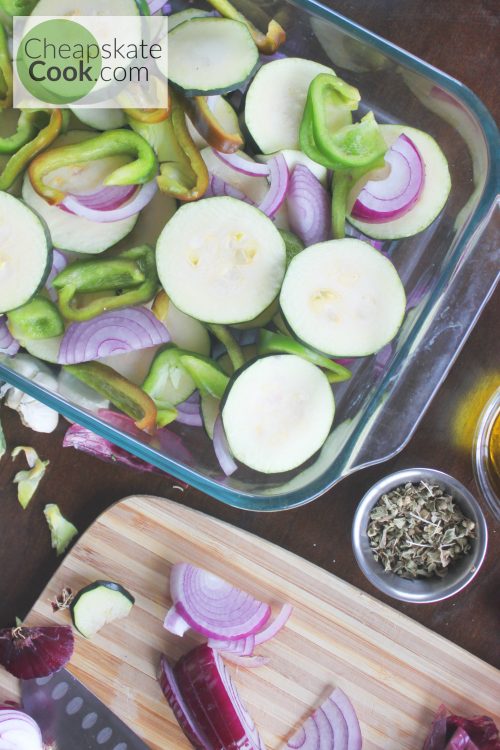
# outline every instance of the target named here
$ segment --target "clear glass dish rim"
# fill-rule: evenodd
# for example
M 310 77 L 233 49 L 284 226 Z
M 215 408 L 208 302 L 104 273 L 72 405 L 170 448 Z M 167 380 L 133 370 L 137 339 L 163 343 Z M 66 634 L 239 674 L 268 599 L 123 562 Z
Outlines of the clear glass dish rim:
M 332 463 L 328 470 L 303 488 L 286 493 L 262 497 L 228 488 L 146 445 L 65 401 L 57 394 L 47 391 L 9 368 L 0 362 L 0 377 L 56 410 L 69 419 L 78 423 L 182 481 L 224 503 L 239 509 L 266 512 L 291 509 L 309 503 L 327 491 L 344 477 L 363 467 L 353 465 L 344 473 L 336 471 L 336 462 Z M 488 153 L 488 171 L 482 197 L 441 273 L 434 291 L 421 313 L 420 319 L 424 321 L 449 279 L 457 261 L 478 227 L 483 221 L 500 190 L 499 180 L 500 164 L 498 129 L 492 116 L 480 99 L 466 86 L 454 78 L 344 16 L 314 0 L 286 0 L 312 15 L 320 16 L 361 41 L 365 42 L 417 72 L 444 86 L 472 111 L 481 124 Z M 399 362 L 411 348 L 421 328 L 415 325 L 404 345 L 367 405 L 365 415 L 343 449 L 348 456 L 350 446 L 355 444 Z M 396 449 L 387 455 L 373 460 L 373 464 L 387 460 L 403 449 L 415 431 L 424 412 L 422 411 L 410 434 L 404 437 Z M 434 394 L 447 373 L 446 368 L 436 387 Z M 491 294 L 495 286 L 492 281 Z M 483 307 L 489 297 L 484 300 Z

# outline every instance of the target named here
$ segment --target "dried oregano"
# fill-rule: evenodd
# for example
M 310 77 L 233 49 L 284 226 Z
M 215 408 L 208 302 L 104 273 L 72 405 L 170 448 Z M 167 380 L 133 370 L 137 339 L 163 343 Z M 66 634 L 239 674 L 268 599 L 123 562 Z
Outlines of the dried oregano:
M 444 577 L 453 563 L 471 550 L 471 540 L 475 538 L 475 523 L 464 515 L 451 495 L 446 493 L 439 485 L 422 481 L 418 484 L 406 483 L 383 495 L 372 509 L 367 532 L 375 559 L 383 565 L 386 572 L 392 572 L 404 578 L 430 577 L 435 576 Z

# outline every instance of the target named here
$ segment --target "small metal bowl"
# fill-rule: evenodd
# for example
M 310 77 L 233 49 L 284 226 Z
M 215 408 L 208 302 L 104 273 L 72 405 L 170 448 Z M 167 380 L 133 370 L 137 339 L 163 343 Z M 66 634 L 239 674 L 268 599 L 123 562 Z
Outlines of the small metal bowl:
M 398 471 L 377 482 L 363 497 L 355 513 L 352 530 L 352 544 L 357 563 L 370 582 L 382 592 L 398 600 L 416 603 L 430 603 L 440 601 L 455 595 L 471 582 L 477 573 L 486 555 L 488 531 L 484 515 L 478 503 L 471 493 L 456 479 L 438 470 L 425 468 L 415 468 Z M 425 579 L 407 580 L 393 573 L 386 573 L 380 563 L 375 560 L 366 531 L 368 525 L 370 512 L 382 495 L 408 482 L 415 483 L 423 481 L 439 484 L 455 498 L 462 511 L 476 523 L 476 537 L 473 541 L 471 551 L 450 568 L 449 573 L 443 578 L 436 577 Z
M 489 458 L 490 440 L 494 425 L 500 417 L 500 387 L 492 394 L 481 415 L 476 430 L 473 448 L 473 465 L 476 482 L 493 515 L 497 521 L 500 521 L 500 499 L 495 481 L 492 476 Z

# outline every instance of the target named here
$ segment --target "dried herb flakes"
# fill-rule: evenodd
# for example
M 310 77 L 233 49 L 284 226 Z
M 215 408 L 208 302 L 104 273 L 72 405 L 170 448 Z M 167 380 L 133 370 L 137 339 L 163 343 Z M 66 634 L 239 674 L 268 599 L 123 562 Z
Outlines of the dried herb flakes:
M 438 485 L 422 481 L 418 484 L 406 483 L 381 496 L 371 512 L 367 532 L 375 559 L 383 565 L 385 572 L 392 572 L 404 578 L 413 579 L 420 577 L 444 577 L 453 563 L 471 551 L 471 540 L 475 538 L 475 523 L 464 515 L 451 495 L 447 493 Z

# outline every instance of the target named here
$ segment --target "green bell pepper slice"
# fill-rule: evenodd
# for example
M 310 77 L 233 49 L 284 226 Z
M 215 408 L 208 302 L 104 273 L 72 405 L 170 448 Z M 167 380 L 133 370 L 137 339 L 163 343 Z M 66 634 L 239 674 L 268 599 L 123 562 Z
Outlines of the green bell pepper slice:
M 147 244 L 122 252 L 116 258 L 97 260 L 79 261 L 66 267 L 53 281 L 53 285 L 58 291 L 58 303 L 60 311 L 66 319 L 74 321 L 84 321 L 95 317 L 106 311 L 146 303 L 153 298 L 159 287 L 159 282 L 156 269 L 155 252 Z M 80 302 L 76 299 L 79 294 L 97 293 L 101 291 L 116 293 L 86 302 Z
M 277 334 L 264 329 L 260 331 L 258 345 L 258 353 L 262 355 L 279 353 L 292 354 L 301 357 L 325 370 L 329 382 L 342 382 L 351 378 L 351 372 L 345 367 L 313 350 L 290 337 L 281 334 Z
M 210 358 L 188 352 L 180 356 L 180 362 L 194 381 L 202 396 L 212 396 L 220 400 L 223 396 L 229 382 L 229 378 Z
M 129 155 L 135 159 L 113 171 L 104 181 L 104 185 L 120 185 L 143 184 L 152 180 L 157 173 L 158 162 L 154 151 L 144 138 L 132 131 L 119 129 L 104 132 L 95 137 L 82 142 L 54 148 L 39 156 L 30 164 L 29 173 L 33 188 L 50 204 L 60 204 L 66 196 L 64 192 L 48 185 L 44 181 L 44 177 L 54 170 L 79 163 L 98 160 L 109 156 L 120 155 Z
M 62 335 L 64 331 L 64 322 L 56 306 L 50 300 L 45 297 L 37 295 L 24 305 L 16 309 L 9 312 L 7 316 L 9 325 L 12 326 L 20 338 L 27 338 L 36 340 L 52 338 Z
M 219 324 L 207 324 L 208 330 L 223 344 L 226 349 L 232 364 L 235 371 L 245 364 L 245 358 L 241 347 L 231 333 L 227 326 Z
M 166 194 L 183 201 L 192 201 L 201 198 L 207 190 L 209 182 L 208 171 L 204 161 L 189 132 L 186 121 L 186 108 L 180 95 L 172 90 L 171 97 L 172 103 L 170 116 L 167 126 L 169 133 L 172 155 L 172 159 L 162 163 L 160 167 L 160 175 L 157 179 L 160 190 Z
M 13 95 L 13 77 L 12 66 L 8 46 L 8 38 L 5 29 L 0 22 L 0 109 L 4 109 L 12 107 Z
M 28 164 L 51 144 L 58 136 L 61 132 L 64 126 L 64 118 L 60 109 L 54 109 L 50 111 L 50 116 L 48 124 L 39 131 L 35 137 L 24 145 L 14 154 L 11 157 L 5 166 L 3 171 L 0 175 L 0 190 L 8 190 L 13 184 L 19 175 L 22 174 Z
M 0 154 L 14 154 L 21 148 L 34 139 L 40 128 L 37 124 L 40 118 L 40 112 L 36 110 L 26 110 L 20 112 L 16 132 L 9 136 L 0 138 Z
M 157 408 L 154 402 L 144 390 L 127 379 L 110 367 L 99 362 L 94 361 L 64 366 L 64 369 L 108 399 L 112 404 L 134 420 L 137 427 L 149 433 L 154 433 L 156 428 Z
M 384 167 L 384 157 L 379 157 L 373 162 L 366 166 L 351 170 L 341 171 L 334 171 L 332 183 L 332 233 L 334 239 L 341 239 L 345 237 L 345 223 L 348 212 L 348 205 L 350 192 L 356 182 L 362 178 L 367 172 Z
M 385 154 L 387 146 L 372 112 L 364 116 L 359 123 L 352 124 L 352 111 L 357 109 L 360 99 L 359 91 L 333 74 L 320 74 L 310 84 L 299 134 L 301 149 L 312 159 L 332 170 L 342 170 L 366 167 Z

